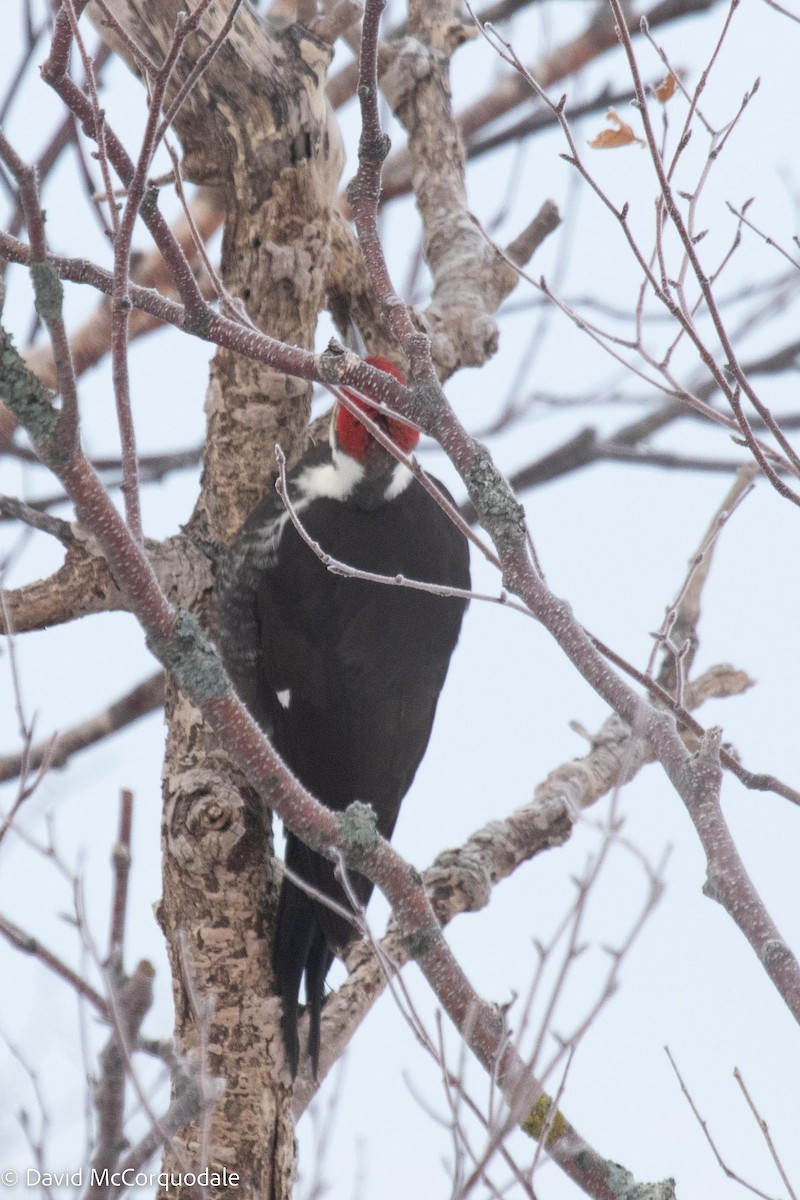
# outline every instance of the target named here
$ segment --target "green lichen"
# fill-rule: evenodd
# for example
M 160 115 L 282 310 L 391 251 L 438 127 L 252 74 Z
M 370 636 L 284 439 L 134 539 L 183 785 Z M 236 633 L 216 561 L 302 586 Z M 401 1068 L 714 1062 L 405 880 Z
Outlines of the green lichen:
M 428 953 L 438 938 L 438 933 L 424 930 L 417 930 L 404 935 L 403 940 L 405 946 L 410 956 L 414 959 L 419 959 Z
M 30 271 L 34 288 L 36 310 L 48 326 L 61 319 L 63 308 L 63 286 L 52 262 L 47 261 L 31 262 Z
M 642 1194 L 644 1190 L 636 1186 L 634 1178 L 628 1170 L 619 1164 L 608 1161 L 607 1165 L 609 1184 L 614 1195 L 619 1197 L 623 1200 L 633 1200 L 637 1193 Z
M 60 416 L 51 401 L 51 395 L 41 382 L 26 365 L 15 348 L 10 334 L 0 327 L 0 397 L 19 422 L 29 433 L 35 445 L 55 435 Z
M 567 1120 L 559 1110 L 553 1111 L 553 1102 L 551 1098 L 543 1094 L 536 1102 L 528 1115 L 521 1124 L 522 1130 L 529 1136 L 539 1142 L 546 1127 L 547 1129 L 545 1145 L 548 1149 L 568 1132 L 569 1126 Z
M 413 865 L 409 865 L 407 873 L 409 879 L 414 886 L 418 887 L 422 887 L 424 883 L 423 877 L 419 870 L 416 869 Z
M 374 847 L 378 839 L 376 814 L 372 806 L 356 800 L 338 817 L 338 826 L 344 849 L 362 856 Z
M 472 502 L 483 526 L 492 535 L 499 549 L 519 543 L 523 537 L 524 507 L 517 501 L 506 482 L 498 473 L 487 450 L 480 445 L 474 459 L 464 478 Z
M 182 691 L 192 699 L 205 700 L 223 696 L 229 687 L 227 677 L 218 656 L 194 615 L 186 610 L 178 608 L 172 634 L 169 638 L 148 638 L 148 647 L 175 678 Z

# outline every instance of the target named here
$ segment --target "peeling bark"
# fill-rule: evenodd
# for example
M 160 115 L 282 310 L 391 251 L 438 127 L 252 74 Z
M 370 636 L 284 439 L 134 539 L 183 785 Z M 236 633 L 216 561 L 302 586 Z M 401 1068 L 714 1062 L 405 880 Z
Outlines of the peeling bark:
M 200 1122 L 179 1133 L 165 1153 L 164 1170 L 226 1169 L 240 1175 L 239 1195 L 274 1198 L 290 1195 L 294 1172 L 294 1132 L 287 1102 L 292 1088 L 282 1062 L 278 1001 L 272 994 L 270 931 L 276 896 L 267 860 L 272 851 L 271 837 L 261 822 L 258 800 L 213 742 L 213 736 L 195 708 L 171 685 L 167 695 L 168 735 L 163 783 L 164 803 L 162 830 L 164 896 L 158 914 L 167 940 L 174 981 L 177 1043 L 205 1085 L 221 1077 L 225 1091 L 212 1113 L 207 1131 Z M 163 1190 L 162 1197 L 190 1195 L 189 1188 Z

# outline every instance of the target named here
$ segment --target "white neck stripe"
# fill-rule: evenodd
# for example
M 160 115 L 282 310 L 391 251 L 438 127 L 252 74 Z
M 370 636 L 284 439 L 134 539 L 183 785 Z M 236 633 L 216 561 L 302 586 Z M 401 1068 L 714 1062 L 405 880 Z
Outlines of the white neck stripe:
M 403 493 L 411 483 L 413 478 L 412 472 L 402 463 L 396 462 L 393 468 L 390 481 L 385 490 L 383 498 L 387 501 L 393 500 Z
M 364 467 L 354 459 L 337 448 L 332 448 L 332 462 L 307 467 L 296 478 L 296 486 L 303 499 L 307 501 L 324 498 L 345 501 L 355 490 L 364 477 Z

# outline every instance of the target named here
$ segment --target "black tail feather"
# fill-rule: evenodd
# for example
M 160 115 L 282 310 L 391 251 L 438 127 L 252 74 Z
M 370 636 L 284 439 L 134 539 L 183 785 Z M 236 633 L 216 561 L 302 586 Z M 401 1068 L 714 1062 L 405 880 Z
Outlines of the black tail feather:
M 276 933 L 273 958 L 277 987 L 282 1000 L 282 1029 L 288 1064 L 293 1078 L 297 1075 L 299 1056 L 298 1020 L 300 987 L 314 939 L 316 926 L 313 902 L 306 894 L 285 879 L 281 889 L 276 920 Z
M 297 1073 L 299 1058 L 299 992 L 303 980 L 310 1021 L 308 1049 L 314 1074 L 318 1073 L 320 1046 L 320 1025 L 325 979 L 334 958 L 328 944 L 330 919 L 335 916 L 288 879 L 284 879 L 279 897 L 273 960 L 277 986 L 282 1002 L 282 1029 L 288 1064 L 294 1079 Z M 347 901 L 334 881 L 332 865 L 311 851 L 290 833 L 287 838 L 286 863 L 293 872 L 327 894 L 341 892 L 336 898 L 341 904 Z M 342 918 L 334 918 L 347 932 L 349 928 Z
M 300 986 L 303 981 L 310 1022 L 308 1049 L 315 1077 L 318 1073 L 320 1046 L 320 1026 L 325 980 L 336 953 L 340 953 L 356 935 L 356 926 L 322 902 L 314 899 L 288 879 L 284 877 L 278 903 L 273 961 L 278 991 L 283 1001 L 282 1025 L 288 1064 L 295 1078 L 299 1061 L 299 1042 L 298 1027 Z M 329 897 L 347 909 L 350 905 L 347 895 L 336 878 L 333 863 L 310 849 L 292 834 L 287 833 L 286 864 L 294 875 L 308 882 L 317 892 Z M 359 903 L 365 908 L 374 885 L 365 877 L 353 871 L 350 875 L 350 885 Z M 390 835 L 394 819 L 385 831 Z
M 327 946 L 321 927 L 317 924 L 315 933 L 306 962 L 305 975 L 305 990 L 310 1022 L 308 1047 L 314 1078 L 318 1076 L 320 1049 L 321 1015 L 325 980 L 333 960 L 333 956 Z

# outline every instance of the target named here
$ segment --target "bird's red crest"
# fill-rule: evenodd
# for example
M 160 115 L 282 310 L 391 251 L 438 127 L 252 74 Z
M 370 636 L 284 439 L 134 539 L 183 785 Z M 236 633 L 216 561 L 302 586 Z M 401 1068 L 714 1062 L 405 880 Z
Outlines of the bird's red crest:
M 342 450 L 356 460 L 365 459 L 373 440 L 365 425 L 344 406 L 339 405 L 336 418 L 336 436 Z M 417 444 L 420 436 L 417 430 L 389 416 L 347 388 L 343 388 L 349 398 L 372 419 L 378 422 L 398 448 L 408 454 Z M 363 361 L 405 383 L 405 378 L 396 366 L 387 359 L 377 356 L 369 356 Z

